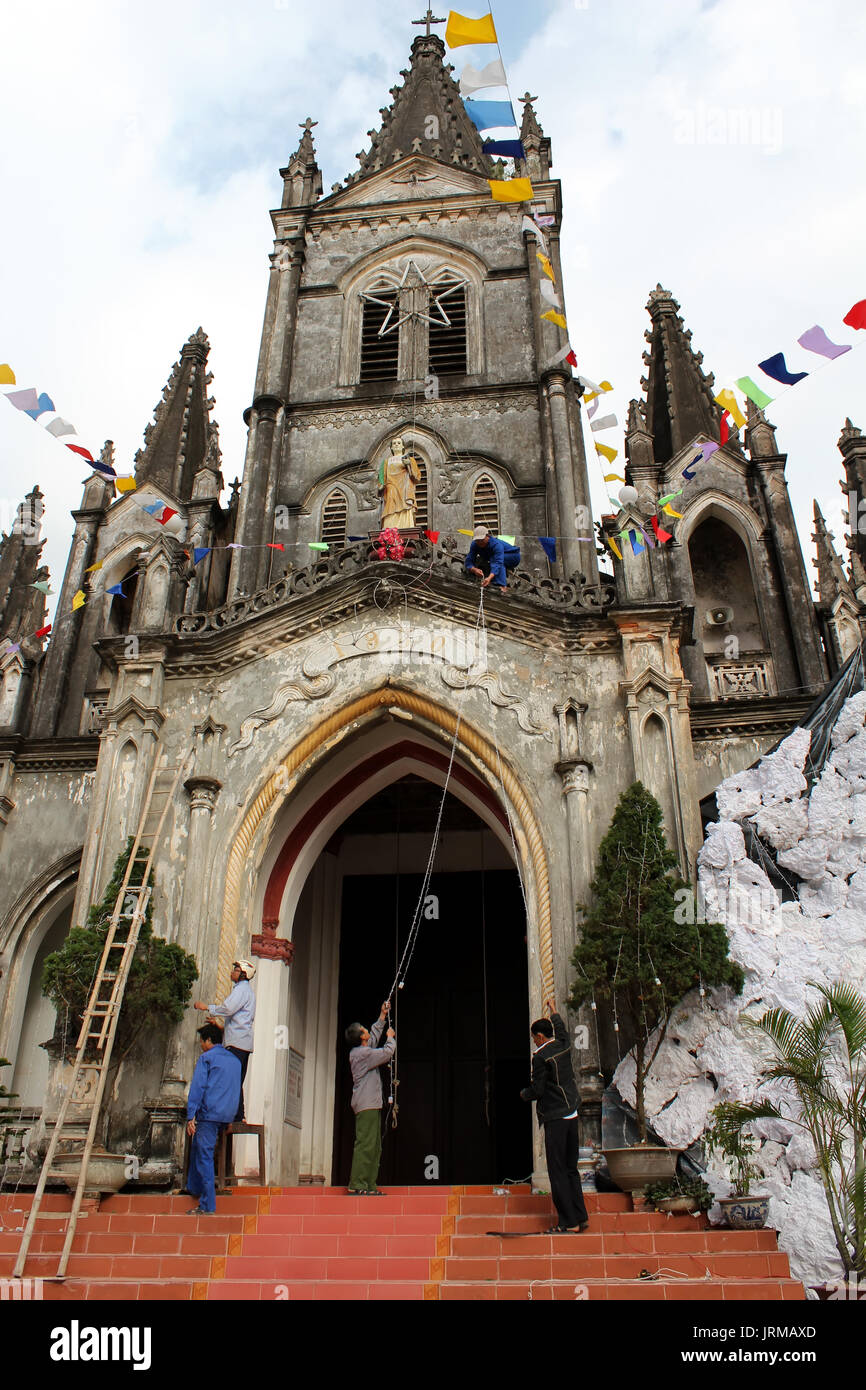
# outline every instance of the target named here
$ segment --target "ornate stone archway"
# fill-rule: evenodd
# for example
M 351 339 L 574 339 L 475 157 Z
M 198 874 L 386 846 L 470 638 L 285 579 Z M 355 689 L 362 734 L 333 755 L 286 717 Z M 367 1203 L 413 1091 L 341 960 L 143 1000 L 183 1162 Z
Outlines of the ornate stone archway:
M 359 698 L 321 722 L 297 744 L 270 776 L 247 810 L 232 843 L 228 860 L 218 954 L 218 990 L 228 989 L 231 964 L 235 957 L 244 868 L 259 828 L 278 797 L 284 797 L 287 787 L 297 786 L 327 749 L 332 749 L 350 729 L 375 717 L 383 708 L 396 707 L 423 720 L 441 735 L 454 739 L 459 717 L 426 697 L 391 685 Z M 530 802 L 507 760 L 491 742 L 462 717 L 457 738 L 456 751 L 480 764 L 487 784 L 507 801 L 527 897 L 530 939 L 534 931 L 538 946 L 538 958 L 545 994 L 553 995 L 553 950 L 549 877 L 541 829 Z

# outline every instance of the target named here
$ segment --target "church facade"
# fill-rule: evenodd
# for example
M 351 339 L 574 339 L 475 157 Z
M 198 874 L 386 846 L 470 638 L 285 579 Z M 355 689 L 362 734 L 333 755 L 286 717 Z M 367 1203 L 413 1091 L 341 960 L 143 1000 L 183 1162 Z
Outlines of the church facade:
M 866 580 L 857 527 L 849 575 L 818 512 L 819 600 L 812 599 L 773 426 L 752 406 L 743 442 L 734 436 L 703 465 L 682 497 L 673 541 L 618 560 L 593 541 L 580 392 L 542 309 L 536 243 L 520 226 L 529 207 L 492 202 L 487 178 L 496 172 L 465 112 L 439 37 L 422 33 L 356 172 L 324 196 L 309 119 L 283 175 L 242 479 L 225 503 L 204 332 L 184 344 L 135 461 L 136 492 L 120 495 L 96 472 L 85 483 L 50 642 L 28 636 L 43 624 L 37 488 L 0 550 L 0 636 L 20 648 L 0 656 L 0 1047 L 26 1122 L 43 1135 L 62 1085 L 64 1058 L 44 1047 L 56 1020 L 39 987 L 43 961 L 103 893 L 117 855 L 138 826 L 154 767 L 153 825 L 179 767 L 182 772 L 155 854 L 154 930 L 197 956 L 200 1000 L 222 999 L 238 955 L 258 961 L 256 1043 L 247 1082 L 247 1116 L 266 1125 L 269 1181 L 344 1181 L 347 1099 L 342 1030 L 356 1015 L 371 1021 L 398 975 L 411 922 L 419 920 L 418 943 L 397 1001 L 398 1067 L 391 1181 L 497 1181 L 533 1167 L 532 1121 L 515 1094 L 525 1075 L 528 1022 L 551 994 L 564 1006 L 572 951 L 599 844 L 623 790 L 638 778 L 657 795 L 684 872 L 691 877 L 702 838 L 699 803 L 723 778 L 751 764 L 799 719 L 862 636 Z M 651 292 L 643 397 L 630 403 L 626 474 L 639 502 L 600 524 L 613 537 L 677 487 L 697 441 L 720 439 L 720 410 L 671 292 Z M 141 1181 L 162 1181 L 182 1162 L 184 1099 L 196 1053 L 193 1014 L 124 1063 L 111 1105 L 110 1147 L 141 1156 Z M 521 135 L 559 286 L 562 206 L 547 139 L 527 93 Z M 478 524 L 517 538 L 523 558 L 503 595 L 466 577 L 463 532 Z M 380 556 L 382 471 L 395 456 L 414 460 L 404 543 Z M 593 1027 L 578 1058 L 586 1147 L 599 1144 L 602 1079 Z M 866 486 L 866 441 L 848 420 L 841 442 L 848 491 Z M 557 537 L 557 560 L 543 558 L 537 536 Z M 7 1170 L 24 1172 L 27 1156 L 6 1154 Z M 434 834 L 439 838 L 432 879 L 424 880 Z

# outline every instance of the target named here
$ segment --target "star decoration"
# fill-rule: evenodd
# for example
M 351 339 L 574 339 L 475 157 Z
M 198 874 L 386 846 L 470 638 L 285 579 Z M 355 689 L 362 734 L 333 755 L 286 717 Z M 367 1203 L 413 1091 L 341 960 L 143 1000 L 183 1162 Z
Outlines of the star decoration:
M 425 287 L 429 291 L 428 312 L 416 309 L 400 314 L 397 304 L 371 293 L 361 292 L 360 297 L 362 301 L 381 305 L 386 308 L 387 312 L 377 336 L 382 338 L 386 333 L 396 330 L 404 323 L 411 320 L 450 328 L 452 324 L 442 301 L 460 290 L 465 288 L 468 282 L 464 279 L 450 282 L 446 287 L 437 292 L 436 285 L 428 281 L 414 260 L 410 258 L 407 262 L 398 286 L 398 292 L 405 288 L 410 271 L 414 268 L 417 279 L 415 285 Z M 438 311 L 439 318 L 431 316 L 432 311 Z M 391 322 L 396 310 L 396 320 Z

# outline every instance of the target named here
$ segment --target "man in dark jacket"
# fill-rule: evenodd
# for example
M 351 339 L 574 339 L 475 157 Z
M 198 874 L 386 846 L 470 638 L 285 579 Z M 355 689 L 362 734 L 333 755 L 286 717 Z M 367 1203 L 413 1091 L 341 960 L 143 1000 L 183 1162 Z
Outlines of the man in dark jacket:
M 557 1211 L 558 1225 L 550 1228 L 550 1234 L 582 1231 L 589 1225 L 578 1167 L 579 1143 L 578 1114 L 579 1097 L 573 1070 L 569 1036 L 564 1021 L 556 1010 L 553 999 L 545 1002 L 551 1017 L 531 1023 L 531 1035 L 536 1048 L 532 1061 L 532 1084 L 519 1093 L 525 1101 L 535 1100 L 538 1120 L 543 1127 L 546 1158 L 552 1198 Z

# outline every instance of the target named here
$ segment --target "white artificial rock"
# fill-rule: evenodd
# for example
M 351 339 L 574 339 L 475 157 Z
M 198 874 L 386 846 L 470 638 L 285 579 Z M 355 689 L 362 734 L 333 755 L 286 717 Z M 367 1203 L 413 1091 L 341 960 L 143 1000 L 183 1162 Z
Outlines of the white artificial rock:
M 866 994 L 866 696 L 863 692 L 846 701 L 832 733 L 830 759 L 809 793 L 803 773 L 812 738 L 808 730 L 796 730 L 755 768 L 726 780 L 716 792 L 719 820 L 709 827 L 699 858 L 699 881 L 708 919 L 725 922 L 732 956 L 745 968 L 744 994 L 736 999 L 728 989 L 709 990 L 704 1001 L 693 990 L 677 1007 L 647 1090 L 649 1122 L 666 1142 L 681 1148 L 700 1138 L 712 1107 L 720 1101 L 764 1096 L 791 1114 L 791 1092 L 777 1083 L 758 1088 L 760 1073 L 771 1053 L 766 1039 L 746 1022 L 779 1005 L 802 1015 L 817 997 L 809 982 L 828 984 L 842 978 Z M 799 1126 L 784 1119 L 755 1122 L 754 1132 L 763 1142 L 756 1161 L 765 1173 L 756 1186 L 771 1196 L 770 1224 L 777 1226 L 794 1275 L 810 1287 L 842 1276 L 823 1186 L 814 1167 L 811 1141 Z M 802 878 L 798 902 L 781 903 L 762 868 L 747 858 L 742 825 L 749 820 L 763 839 L 775 847 L 780 867 Z M 715 1157 L 708 1164 L 707 1180 L 716 1198 L 730 1193 L 729 1176 Z M 634 1103 L 634 1062 L 625 1057 L 613 1078 L 625 1099 Z M 713 1206 L 711 1220 L 720 1220 L 720 1208 Z

